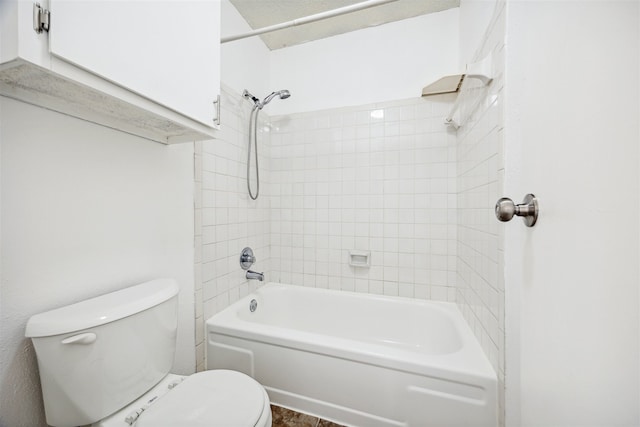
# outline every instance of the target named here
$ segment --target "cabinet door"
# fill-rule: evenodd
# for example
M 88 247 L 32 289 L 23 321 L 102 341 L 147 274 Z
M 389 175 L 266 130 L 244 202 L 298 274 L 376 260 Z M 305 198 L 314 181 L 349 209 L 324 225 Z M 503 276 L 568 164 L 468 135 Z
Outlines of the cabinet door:
M 212 127 L 215 114 L 214 102 L 219 93 L 220 11 L 220 0 L 81 0 L 50 0 L 51 26 L 49 34 L 50 50 L 53 55 L 199 122 Z

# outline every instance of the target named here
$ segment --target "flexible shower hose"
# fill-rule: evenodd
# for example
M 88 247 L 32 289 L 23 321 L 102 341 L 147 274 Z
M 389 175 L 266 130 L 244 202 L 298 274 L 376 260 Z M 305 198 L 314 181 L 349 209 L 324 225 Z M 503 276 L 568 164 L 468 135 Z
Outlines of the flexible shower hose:
M 260 186 L 258 158 L 257 131 L 258 118 L 260 109 L 257 104 L 252 107 L 249 123 L 249 142 L 247 162 L 247 187 L 249 195 L 252 200 L 256 200 L 258 198 Z M 255 161 L 256 179 L 257 183 L 255 196 L 253 195 L 250 182 L 250 169 L 252 145 L 252 135 L 255 148 Z

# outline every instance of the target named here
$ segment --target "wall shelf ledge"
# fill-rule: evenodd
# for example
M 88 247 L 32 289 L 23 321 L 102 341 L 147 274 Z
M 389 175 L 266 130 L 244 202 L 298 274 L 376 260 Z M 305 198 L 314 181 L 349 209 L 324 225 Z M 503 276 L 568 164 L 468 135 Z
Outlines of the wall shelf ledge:
M 452 127 L 457 130 L 466 123 L 470 116 L 477 107 L 482 97 L 478 95 L 478 88 L 483 88 L 488 86 L 493 80 L 493 76 L 491 71 L 492 65 L 492 55 L 490 52 L 483 60 L 472 64 L 467 64 L 466 72 L 458 90 L 459 93 L 449 113 L 445 119 L 445 124 Z M 469 106 L 463 113 L 460 107 L 464 103 Z M 472 84 L 474 81 L 480 83 L 480 86 Z
M 469 97 L 474 97 L 471 93 L 473 89 L 487 86 L 493 81 L 493 76 L 491 72 L 492 64 L 492 55 L 490 52 L 483 60 L 472 64 L 467 64 L 466 69 L 464 73 L 456 73 L 445 76 L 426 86 L 422 90 L 422 96 L 427 96 L 438 95 L 448 93 L 459 93 L 449 113 L 445 119 L 444 123 L 457 129 L 462 126 L 468 117 L 461 118 L 460 107 L 463 102 L 467 102 Z M 470 111 L 473 111 L 477 105 L 477 101 L 470 101 L 474 104 Z M 479 82 L 481 86 L 473 85 L 473 81 Z

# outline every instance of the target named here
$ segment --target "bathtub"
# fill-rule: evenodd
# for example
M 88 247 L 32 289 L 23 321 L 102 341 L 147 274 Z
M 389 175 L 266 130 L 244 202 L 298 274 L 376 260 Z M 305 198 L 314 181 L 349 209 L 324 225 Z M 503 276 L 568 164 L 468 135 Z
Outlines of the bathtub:
M 311 288 L 273 283 L 269 283 L 207 320 L 207 369 L 234 369 L 252 376 L 266 388 L 272 403 L 349 426 L 373 427 L 378 426 L 456 426 L 473 427 L 497 425 L 497 380 L 496 375 L 455 304 Z

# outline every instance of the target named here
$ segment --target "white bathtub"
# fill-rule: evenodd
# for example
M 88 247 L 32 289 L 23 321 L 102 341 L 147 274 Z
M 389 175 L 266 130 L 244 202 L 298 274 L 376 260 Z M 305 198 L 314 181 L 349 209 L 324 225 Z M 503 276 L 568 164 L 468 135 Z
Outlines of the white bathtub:
M 253 377 L 266 387 L 272 403 L 314 415 L 346 425 L 367 427 L 380 426 L 458 426 L 473 427 L 497 425 L 497 382 L 496 375 L 455 304 L 317 289 L 270 283 L 207 320 L 207 369 L 235 369 Z M 256 311 L 250 312 L 251 300 L 257 301 Z

